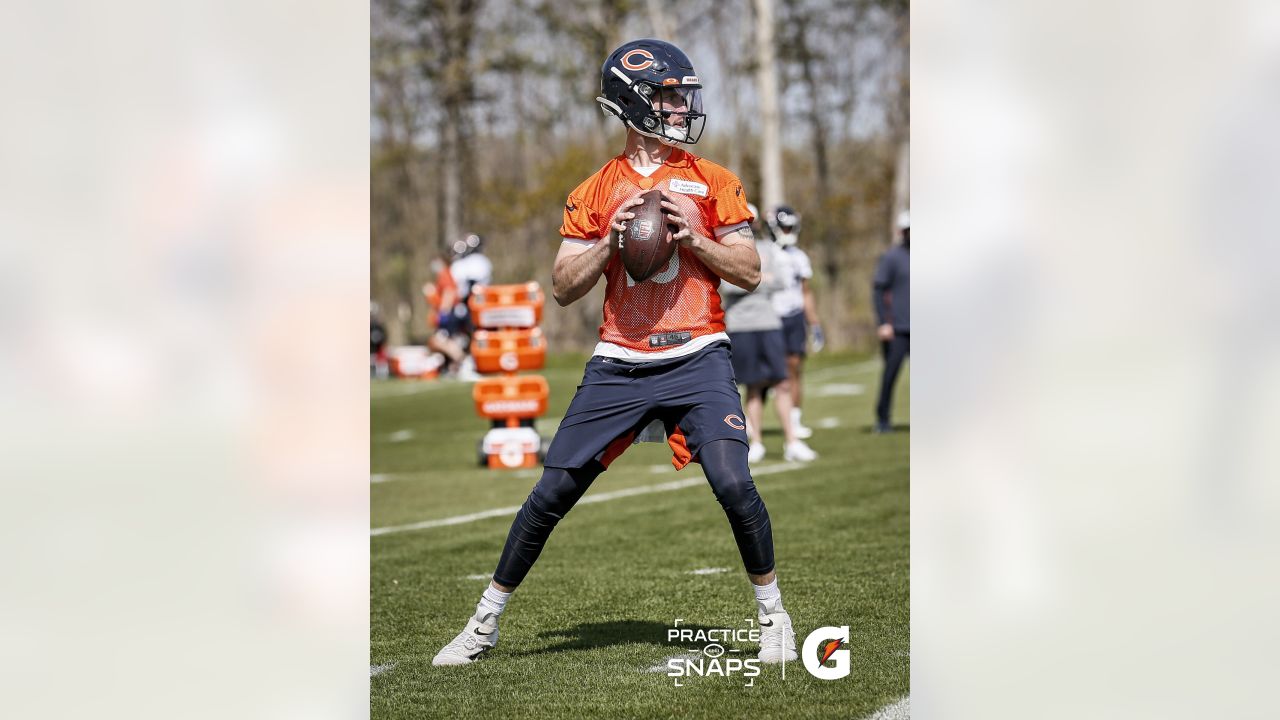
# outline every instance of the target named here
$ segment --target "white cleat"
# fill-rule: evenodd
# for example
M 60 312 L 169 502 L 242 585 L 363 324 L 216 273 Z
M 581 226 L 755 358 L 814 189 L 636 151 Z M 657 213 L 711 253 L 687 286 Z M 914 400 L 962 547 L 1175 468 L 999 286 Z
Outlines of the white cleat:
M 474 617 L 470 618 L 465 628 L 433 658 L 432 665 L 437 666 L 464 665 L 475 661 L 484 653 L 496 646 L 498 639 L 498 618 L 490 613 L 482 620 L 478 620 Z
M 812 437 L 813 433 L 812 429 L 802 424 L 801 419 L 801 412 L 798 408 L 793 408 L 790 413 L 790 417 L 794 432 L 796 437 L 800 439 L 808 439 Z
M 456 374 L 456 379 L 461 382 L 472 383 L 484 379 L 477 371 L 475 362 L 472 356 L 469 355 L 464 358 L 459 367 Z
M 797 439 L 786 445 L 784 449 L 784 460 L 791 462 L 809 462 L 817 459 L 817 453 L 801 440 Z
M 747 457 L 748 463 L 756 463 L 760 461 L 765 457 L 766 449 L 762 443 L 756 443 L 752 442 L 749 446 L 748 456 Z
M 795 637 L 789 615 L 785 610 L 779 609 L 780 611 L 759 616 L 758 620 L 761 648 L 757 659 L 764 663 L 784 662 L 796 660 L 798 656 L 795 647 Z

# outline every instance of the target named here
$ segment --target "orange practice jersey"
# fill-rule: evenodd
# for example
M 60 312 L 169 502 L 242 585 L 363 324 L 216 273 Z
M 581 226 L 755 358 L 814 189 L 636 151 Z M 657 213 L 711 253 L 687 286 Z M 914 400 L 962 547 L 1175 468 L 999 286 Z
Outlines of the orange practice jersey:
M 451 310 L 458 301 L 459 297 L 457 285 L 447 265 L 438 274 L 434 283 L 429 283 L 424 289 L 424 296 L 428 305 L 436 312 Z
M 717 241 L 714 229 L 753 220 L 739 178 L 725 168 L 680 149 L 673 149 L 665 164 L 647 178 L 634 170 L 625 156 L 617 156 L 579 186 L 568 196 L 560 232 L 565 239 L 598 240 L 609 236 L 609 222 L 622 203 L 656 187 L 673 198 L 694 232 Z M 625 272 L 620 257 L 614 256 L 604 270 L 607 283 L 600 340 L 641 352 L 665 349 L 650 347 L 649 336 L 668 333 L 689 332 L 693 338 L 726 330 L 717 289 L 721 279 L 687 248 L 679 247 L 666 268 L 644 282 L 636 283 Z

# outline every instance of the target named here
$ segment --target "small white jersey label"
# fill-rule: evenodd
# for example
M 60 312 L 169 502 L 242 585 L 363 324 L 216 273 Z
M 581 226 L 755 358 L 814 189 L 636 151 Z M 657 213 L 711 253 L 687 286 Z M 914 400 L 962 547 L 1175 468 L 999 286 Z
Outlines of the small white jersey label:
M 708 192 L 708 188 L 705 184 L 679 179 L 673 179 L 669 181 L 669 186 L 672 191 L 688 195 L 694 195 L 706 197 Z

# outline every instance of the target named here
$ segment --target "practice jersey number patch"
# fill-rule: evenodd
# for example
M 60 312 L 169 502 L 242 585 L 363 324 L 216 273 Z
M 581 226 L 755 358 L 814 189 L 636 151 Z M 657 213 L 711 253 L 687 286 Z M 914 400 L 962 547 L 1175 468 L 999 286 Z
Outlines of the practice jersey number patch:
M 669 283 L 674 280 L 678 273 L 680 268 L 680 254 L 678 248 L 671 258 L 666 269 L 662 272 L 654 275 L 645 281 L 661 284 Z M 633 287 L 638 283 L 624 270 L 627 282 L 627 287 Z

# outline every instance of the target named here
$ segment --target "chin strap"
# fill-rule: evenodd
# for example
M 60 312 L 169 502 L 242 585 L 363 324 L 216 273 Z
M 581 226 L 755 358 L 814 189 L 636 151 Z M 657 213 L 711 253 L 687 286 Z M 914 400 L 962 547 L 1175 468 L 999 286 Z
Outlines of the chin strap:
M 679 139 L 670 137 L 664 134 L 654 133 L 635 126 L 624 120 L 624 124 L 629 128 L 644 136 L 656 139 L 666 145 L 673 147 L 684 142 L 686 139 Z M 671 126 L 664 125 L 664 127 L 670 128 Z M 685 138 L 688 138 L 686 133 Z

